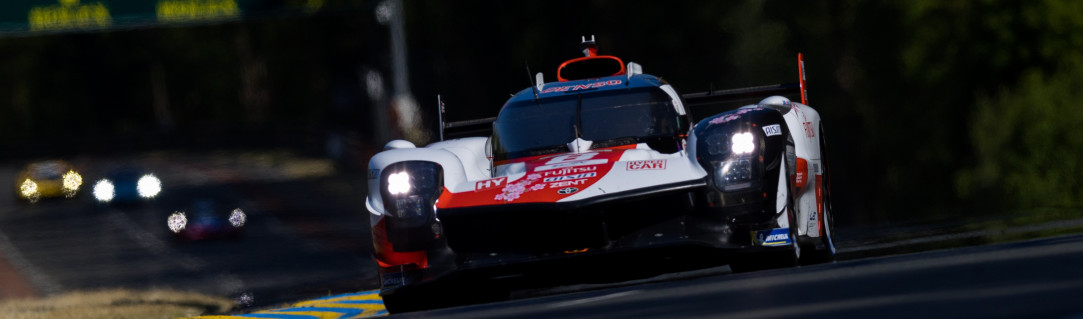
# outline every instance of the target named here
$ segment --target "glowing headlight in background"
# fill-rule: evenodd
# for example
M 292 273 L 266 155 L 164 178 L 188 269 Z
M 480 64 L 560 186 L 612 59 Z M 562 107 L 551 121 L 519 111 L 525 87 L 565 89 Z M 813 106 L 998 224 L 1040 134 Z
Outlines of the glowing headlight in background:
M 161 182 L 158 178 L 151 174 L 147 174 L 142 176 L 137 182 L 137 190 L 140 196 L 144 198 L 149 198 L 154 197 L 160 193 L 162 187 Z
M 77 190 L 81 186 L 82 182 L 82 178 L 79 174 L 74 171 L 69 171 L 63 175 L 63 188 L 67 190 Z
M 411 188 L 410 181 L 410 177 L 408 173 L 404 172 L 400 172 L 388 175 L 388 192 L 393 195 L 402 194 L 409 192 Z
M 182 212 L 177 211 L 170 215 L 167 220 L 167 224 L 170 230 L 175 233 L 178 233 L 186 227 L 187 221 L 186 215 Z
M 246 214 L 239 208 L 235 208 L 231 213 L 229 217 L 229 221 L 232 226 L 237 227 L 243 227 L 246 222 L 247 218 Z
M 115 198 L 115 186 L 110 181 L 106 179 L 102 179 L 97 182 L 94 186 L 92 191 L 95 198 L 99 201 L 104 202 L 108 202 Z
M 20 193 L 23 197 L 30 198 L 38 193 L 38 184 L 33 181 L 27 178 L 20 186 Z
M 742 132 L 744 133 L 739 133 L 732 136 L 732 147 L 731 149 L 734 154 L 745 154 L 753 152 L 755 148 L 755 145 L 752 134 L 748 132 Z

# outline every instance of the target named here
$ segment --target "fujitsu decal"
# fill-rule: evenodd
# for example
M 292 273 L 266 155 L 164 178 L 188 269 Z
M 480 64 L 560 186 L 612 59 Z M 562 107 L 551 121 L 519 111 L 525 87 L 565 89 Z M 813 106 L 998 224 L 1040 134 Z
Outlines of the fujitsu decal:
M 639 160 L 635 161 L 631 161 L 627 162 L 626 166 L 626 170 L 630 171 L 645 170 L 664 170 L 666 166 L 666 160 Z
M 585 90 L 592 89 L 601 88 L 606 86 L 610 86 L 621 85 L 624 81 L 617 79 L 613 79 L 615 80 L 602 81 L 584 84 L 561 86 L 546 87 L 541 93 L 562 92 Z

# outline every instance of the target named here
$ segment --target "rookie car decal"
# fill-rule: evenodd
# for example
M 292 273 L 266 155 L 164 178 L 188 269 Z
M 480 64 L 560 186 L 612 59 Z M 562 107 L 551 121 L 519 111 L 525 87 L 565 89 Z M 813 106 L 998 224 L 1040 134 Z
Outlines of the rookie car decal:
M 626 170 L 630 171 L 645 170 L 664 170 L 666 166 L 666 160 L 639 160 L 635 161 L 631 161 L 627 162 L 626 166 Z
M 762 246 L 783 246 L 792 244 L 788 228 L 775 228 L 777 229 L 761 230 L 753 233 L 755 241 Z

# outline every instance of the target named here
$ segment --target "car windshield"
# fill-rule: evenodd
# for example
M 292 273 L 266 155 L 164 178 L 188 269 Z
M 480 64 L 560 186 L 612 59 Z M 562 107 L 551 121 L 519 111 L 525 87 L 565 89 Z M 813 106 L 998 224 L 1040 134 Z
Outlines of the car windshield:
M 595 142 L 595 148 L 603 145 L 612 146 L 636 143 L 652 137 L 662 137 L 679 135 L 681 131 L 681 117 L 676 111 L 668 95 L 656 88 L 641 88 L 639 89 L 606 91 L 593 93 L 570 94 L 563 96 L 543 99 L 539 101 L 531 100 L 516 101 L 505 106 L 494 124 L 493 146 L 496 160 L 503 160 L 568 151 L 566 144 L 578 137 Z M 622 143 L 604 143 L 618 140 Z

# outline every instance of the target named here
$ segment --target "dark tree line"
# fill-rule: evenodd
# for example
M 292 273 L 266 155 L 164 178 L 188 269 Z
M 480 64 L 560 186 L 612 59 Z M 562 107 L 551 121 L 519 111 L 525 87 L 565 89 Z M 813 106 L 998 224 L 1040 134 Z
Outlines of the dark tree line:
M 837 209 L 844 223 L 1003 216 L 1010 218 L 1059 218 L 1080 216 L 1083 136 L 1076 128 L 1082 122 L 1083 78 L 1083 5 L 1075 1 L 838 1 L 816 2 L 750 1 L 657 2 L 596 0 L 531 2 L 485 1 L 463 2 L 405 1 L 410 85 L 427 129 L 434 129 L 435 94 L 445 96 L 451 121 L 494 115 L 508 95 L 528 86 L 531 72 L 544 72 L 550 80 L 559 62 L 578 55 L 578 37 L 595 35 L 602 52 L 642 64 L 646 72 L 661 76 L 683 92 L 796 81 L 795 54 L 804 52 L 809 74 L 810 104 L 820 110 L 825 122 L 836 175 Z M 0 136 L 11 159 L 19 153 L 66 154 L 185 145 L 320 147 L 327 132 L 343 132 L 367 145 L 381 145 L 379 126 L 392 120 L 374 117 L 374 109 L 387 108 L 391 77 L 388 29 L 374 17 L 375 1 L 359 10 L 213 24 L 0 38 Z M 392 130 L 383 136 L 404 136 Z

